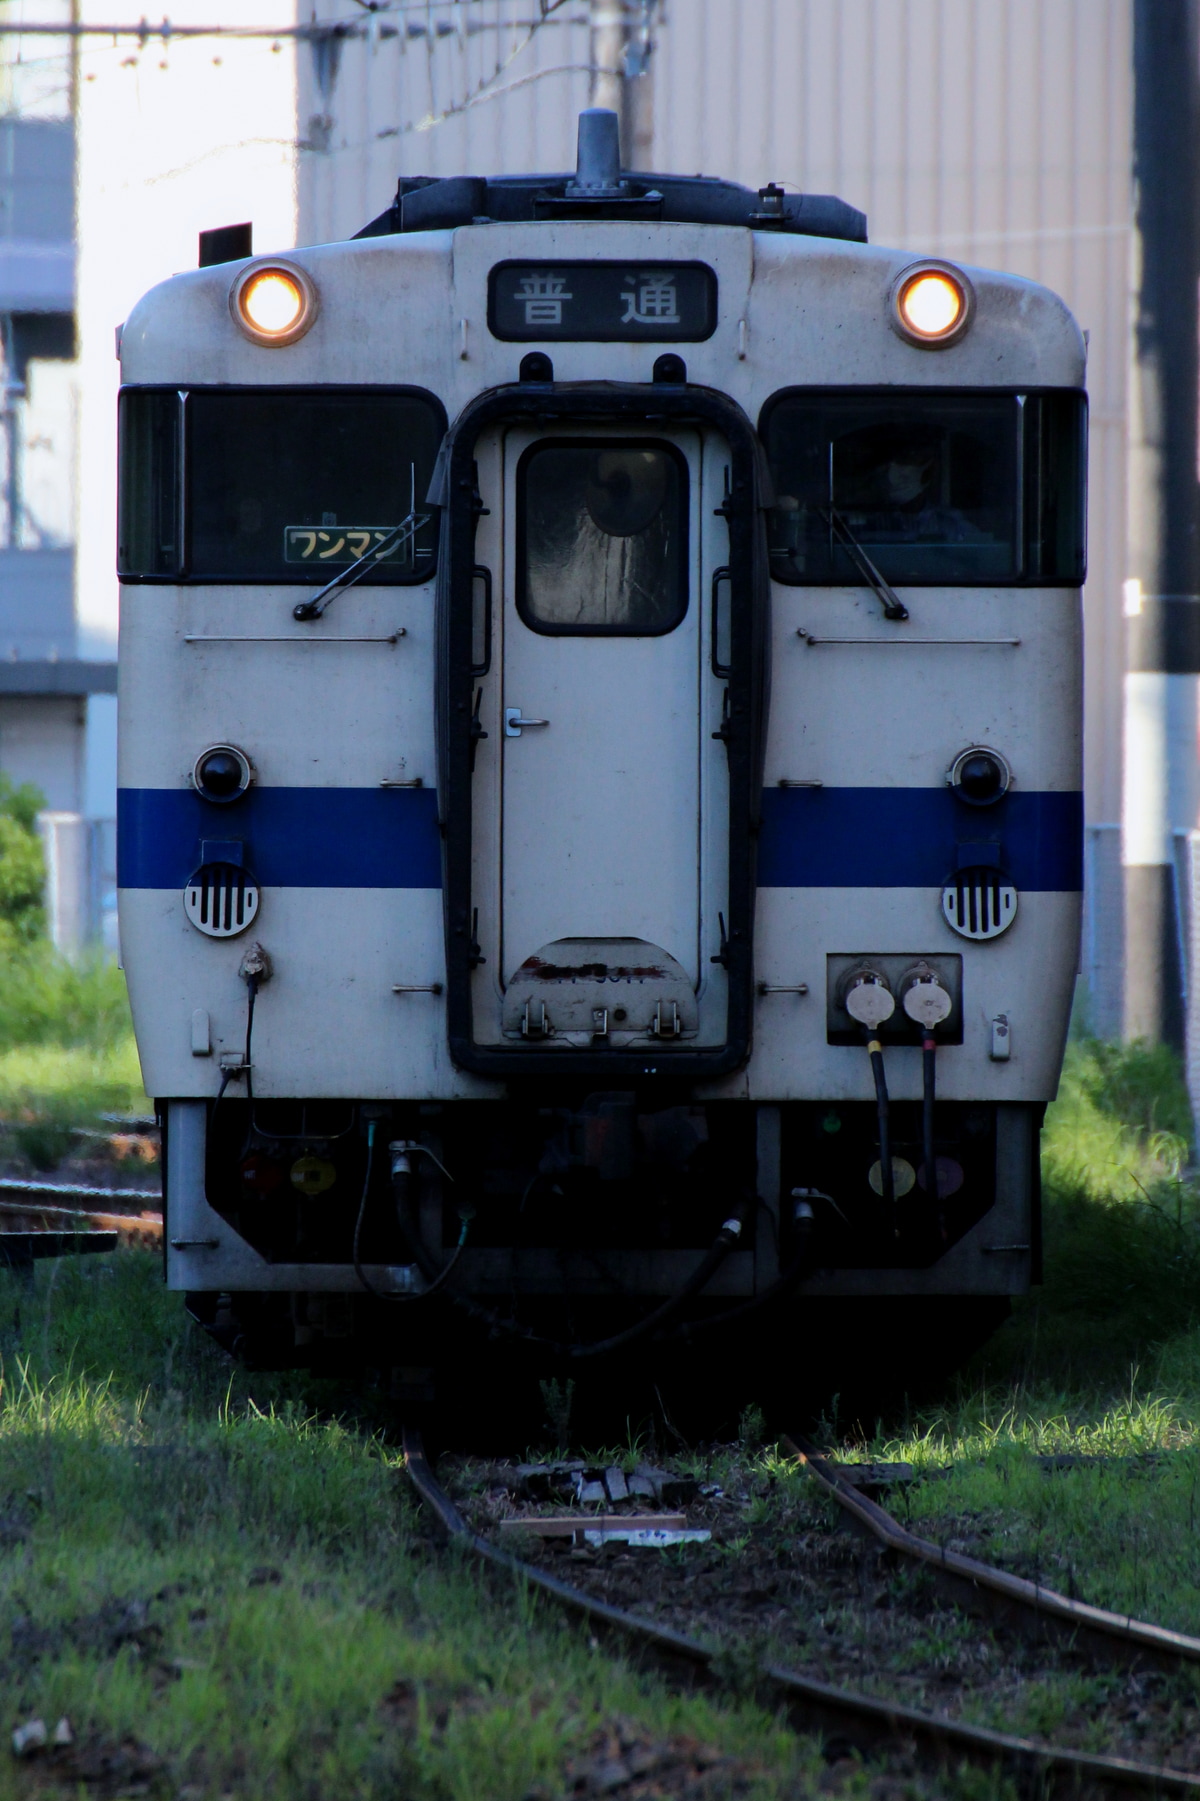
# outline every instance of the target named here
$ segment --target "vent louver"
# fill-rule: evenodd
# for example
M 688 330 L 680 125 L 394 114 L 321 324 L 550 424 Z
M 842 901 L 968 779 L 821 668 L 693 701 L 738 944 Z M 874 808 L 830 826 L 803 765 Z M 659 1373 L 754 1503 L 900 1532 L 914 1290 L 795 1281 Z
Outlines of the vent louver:
M 1017 891 L 1004 873 L 992 867 L 975 867 L 961 870 L 945 885 L 942 896 L 942 909 L 948 923 L 957 934 L 969 939 L 979 941 L 998 937 L 1012 924 L 1017 912 Z
M 245 869 L 232 863 L 210 862 L 203 865 L 194 872 L 184 891 L 184 906 L 188 919 L 201 932 L 216 939 L 237 936 L 252 923 L 258 913 L 260 897 L 258 886 Z

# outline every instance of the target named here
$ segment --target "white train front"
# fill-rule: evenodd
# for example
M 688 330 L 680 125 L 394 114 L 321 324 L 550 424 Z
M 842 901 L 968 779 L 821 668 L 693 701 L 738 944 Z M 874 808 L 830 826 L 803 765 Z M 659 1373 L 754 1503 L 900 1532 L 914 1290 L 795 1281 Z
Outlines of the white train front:
M 530 1334 L 565 1359 L 760 1302 L 784 1326 L 822 1298 L 904 1298 L 917 1313 L 947 1296 L 978 1320 L 1038 1274 L 1037 1129 L 1056 1086 L 1076 967 L 1081 857 L 1081 611 L 1085 456 L 1084 341 L 1061 301 L 1030 282 L 866 245 L 864 219 L 839 201 L 620 171 L 614 114 L 583 114 L 577 175 L 402 183 L 395 205 L 355 240 L 209 266 L 162 283 L 136 306 L 121 335 L 120 940 L 146 1082 L 166 1121 L 167 1279 L 215 1331 L 259 1359 L 321 1363 L 361 1354 L 428 1369 L 448 1336 Z

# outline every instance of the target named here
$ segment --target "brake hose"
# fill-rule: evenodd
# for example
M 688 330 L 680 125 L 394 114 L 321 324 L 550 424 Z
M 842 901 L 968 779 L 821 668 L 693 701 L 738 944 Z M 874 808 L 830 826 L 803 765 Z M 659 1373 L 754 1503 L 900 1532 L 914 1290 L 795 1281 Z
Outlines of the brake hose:
M 740 1239 L 744 1228 L 744 1219 L 740 1213 L 725 1220 L 704 1258 L 681 1288 L 644 1319 L 622 1332 L 603 1340 L 560 1347 L 569 1357 L 579 1358 L 608 1354 L 659 1329 L 705 1287 Z

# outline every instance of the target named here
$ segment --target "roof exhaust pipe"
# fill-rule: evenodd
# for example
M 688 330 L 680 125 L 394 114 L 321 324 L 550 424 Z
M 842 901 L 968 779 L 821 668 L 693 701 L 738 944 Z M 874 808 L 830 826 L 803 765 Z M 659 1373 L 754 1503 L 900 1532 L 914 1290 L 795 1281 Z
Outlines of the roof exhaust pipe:
M 581 110 L 578 121 L 577 168 L 574 181 L 567 184 L 566 193 L 571 196 L 595 198 L 623 193 L 626 185 L 621 179 L 620 132 L 618 114 L 611 109 L 595 107 Z

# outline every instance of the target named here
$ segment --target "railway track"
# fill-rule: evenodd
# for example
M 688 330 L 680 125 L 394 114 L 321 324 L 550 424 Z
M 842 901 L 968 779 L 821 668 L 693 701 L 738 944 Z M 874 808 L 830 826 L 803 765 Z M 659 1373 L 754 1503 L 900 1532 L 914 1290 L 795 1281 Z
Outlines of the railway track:
M 1027 1796 L 1069 1791 L 1117 1796 L 1200 1797 L 1200 1777 L 1171 1768 L 1054 1747 L 821 1682 L 773 1663 L 754 1664 L 749 1683 L 758 1702 L 783 1715 L 794 1730 L 821 1738 L 828 1752 L 852 1749 L 868 1756 L 906 1748 L 927 1768 L 942 1770 L 966 1763 L 1007 1774 Z M 416 1490 L 448 1538 L 490 1566 L 531 1587 L 601 1636 L 618 1642 L 677 1686 L 746 1689 L 746 1663 L 729 1645 L 707 1643 L 614 1606 L 520 1558 L 473 1531 L 436 1478 L 419 1433 L 406 1428 L 403 1439 L 406 1468 Z M 1119 1641 L 1103 1621 L 1124 1627 L 1131 1652 L 1157 1664 L 1171 1652 L 1172 1668 L 1200 1660 L 1200 1642 L 1052 1597 L 1083 1614 L 1075 1629 L 1107 1647 Z M 1006 1585 L 1020 1580 L 1007 1577 L 1003 1597 L 1011 1617 L 1028 1610 L 1056 1630 L 1066 1624 L 1059 1610 L 1049 1607 L 1050 1592 L 1020 1583 L 1034 1598 Z M 845 1507 L 854 1491 L 815 1452 L 792 1448 Z M 951 1567 L 937 1547 L 929 1546 L 948 1577 L 986 1589 L 976 1572 L 1004 1576 L 966 1558 L 973 1572 Z M 896 1534 L 924 1546 L 881 1509 L 874 1509 Z
M 0 1195 L 22 1194 L 22 1199 L 0 1199 L 0 1266 L 28 1271 L 41 1258 L 109 1252 L 119 1248 L 162 1249 L 162 1213 L 148 1208 L 138 1213 L 118 1213 L 94 1208 L 74 1208 L 48 1203 L 45 1195 L 124 1201 L 155 1201 L 158 1197 L 140 1190 L 116 1190 L 68 1188 L 46 1184 L 0 1181 Z
M 799 1461 L 862 1533 L 925 1572 L 945 1599 L 966 1612 L 1030 1637 L 1065 1644 L 1100 1662 L 1125 1668 L 1136 1665 L 1174 1672 L 1182 1666 L 1200 1667 L 1200 1639 L 1085 1604 L 1022 1578 L 917 1536 L 844 1478 L 807 1440 L 783 1437 L 780 1446 Z

